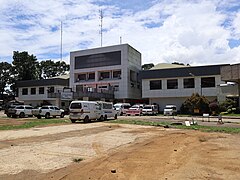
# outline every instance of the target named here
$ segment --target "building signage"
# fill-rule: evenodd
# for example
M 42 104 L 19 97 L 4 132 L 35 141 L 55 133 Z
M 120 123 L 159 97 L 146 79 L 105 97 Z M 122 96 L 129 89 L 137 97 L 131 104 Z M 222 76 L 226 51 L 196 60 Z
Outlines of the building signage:
M 73 99 L 73 92 L 61 92 L 61 99 L 64 100 L 69 100 Z

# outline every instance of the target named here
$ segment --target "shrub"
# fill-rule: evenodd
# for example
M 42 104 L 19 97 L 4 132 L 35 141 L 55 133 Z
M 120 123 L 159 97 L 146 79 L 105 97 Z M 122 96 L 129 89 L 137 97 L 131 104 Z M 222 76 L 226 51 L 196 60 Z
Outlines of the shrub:
M 206 98 L 205 96 L 200 96 L 197 92 L 196 94 L 192 94 L 192 96 L 187 99 L 186 100 L 182 105 L 181 108 L 180 107 L 182 113 L 193 114 L 194 114 L 194 110 L 198 110 L 200 111 L 196 114 L 202 114 L 204 112 L 209 112 L 209 102 Z

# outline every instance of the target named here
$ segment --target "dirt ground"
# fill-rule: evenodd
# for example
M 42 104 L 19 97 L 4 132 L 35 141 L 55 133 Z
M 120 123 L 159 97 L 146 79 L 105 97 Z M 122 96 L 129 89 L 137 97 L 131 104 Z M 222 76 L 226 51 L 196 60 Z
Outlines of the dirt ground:
M 236 135 L 216 133 L 207 133 L 196 131 L 171 129 L 159 127 L 153 127 L 133 125 L 121 125 L 97 122 L 88 124 L 79 123 L 66 125 L 33 128 L 24 130 L 18 130 L 0 131 L 0 179 L 88 179 L 102 179 L 106 180 L 119 179 L 145 179 L 233 179 L 240 179 L 240 155 L 239 151 L 240 147 L 240 135 Z

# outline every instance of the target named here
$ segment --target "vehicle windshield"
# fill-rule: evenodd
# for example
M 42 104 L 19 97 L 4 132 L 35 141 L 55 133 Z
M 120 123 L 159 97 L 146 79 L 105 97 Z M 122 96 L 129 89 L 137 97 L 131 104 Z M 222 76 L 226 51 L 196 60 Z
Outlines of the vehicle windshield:
M 134 105 L 130 108 L 139 108 L 139 106 L 138 105 Z
M 70 109 L 81 109 L 82 108 L 81 103 L 73 103 L 70 105 Z
M 145 106 L 144 109 L 152 109 L 152 107 L 150 106 Z
M 114 108 L 120 108 L 122 106 L 120 105 L 114 105 Z

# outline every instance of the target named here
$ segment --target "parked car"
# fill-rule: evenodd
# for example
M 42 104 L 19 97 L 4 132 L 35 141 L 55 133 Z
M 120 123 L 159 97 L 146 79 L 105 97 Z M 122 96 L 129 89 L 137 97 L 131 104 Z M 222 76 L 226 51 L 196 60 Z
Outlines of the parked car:
M 158 112 L 158 106 L 156 105 L 145 105 L 142 110 L 142 114 L 145 115 L 156 115 Z
M 38 119 L 42 119 L 40 118 L 45 117 L 47 119 L 51 117 L 55 117 L 54 118 L 58 116 L 61 116 L 59 117 L 63 118 L 65 114 L 64 115 L 64 110 L 57 107 L 58 106 L 47 105 L 45 106 L 43 106 L 38 109 L 33 109 L 33 115 L 37 117 Z
M 114 104 L 114 107 L 117 112 L 117 114 L 121 116 L 126 114 L 126 110 L 127 110 L 132 106 L 128 103 L 116 103 L 118 104 Z
M 22 118 L 27 117 L 32 117 L 33 115 L 32 113 L 33 107 L 29 105 L 15 105 L 17 106 L 13 106 L 8 109 L 7 116 L 10 117 L 18 117 Z
M 86 123 L 90 122 L 91 120 L 95 120 L 100 119 L 101 115 L 101 112 L 100 107 L 98 103 L 93 101 L 72 101 L 69 107 L 69 111 L 70 111 L 69 117 L 72 123 L 74 123 L 79 120 L 83 120 Z
M 8 102 L 3 106 L 4 111 L 4 115 L 5 113 L 8 117 L 12 117 L 11 116 L 8 112 L 10 108 L 11 109 L 15 108 L 15 106 L 20 105 L 24 105 L 24 103 L 19 101 L 13 100 Z
M 133 115 L 140 115 L 138 116 L 142 115 L 142 110 L 144 106 L 143 104 L 136 104 L 134 105 L 127 110 L 126 111 L 126 115 L 130 116 Z
M 164 109 L 164 115 L 176 115 L 177 113 L 177 109 L 176 105 L 166 105 L 166 107 Z
M 114 108 L 112 103 L 111 102 L 97 101 L 97 103 L 98 103 L 100 107 L 99 107 L 101 112 L 100 116 L 100 120 L 107 120 L 108 118 L 112 118 L 117 119 L 117 112 Z

